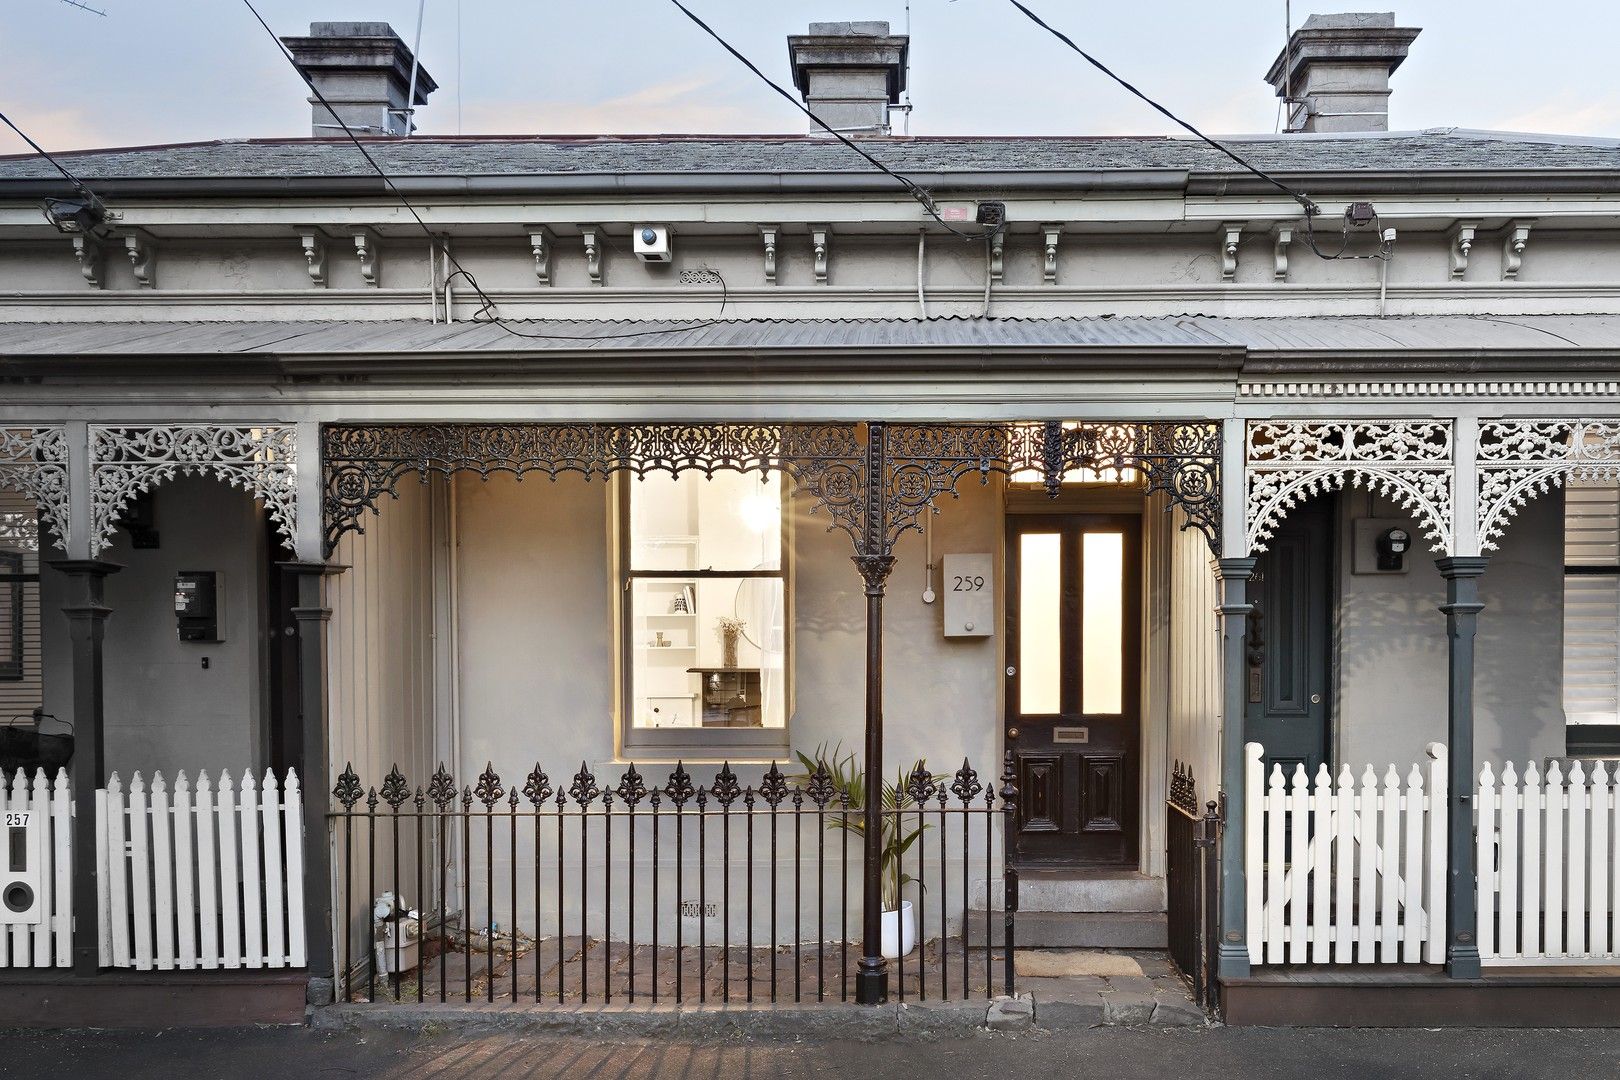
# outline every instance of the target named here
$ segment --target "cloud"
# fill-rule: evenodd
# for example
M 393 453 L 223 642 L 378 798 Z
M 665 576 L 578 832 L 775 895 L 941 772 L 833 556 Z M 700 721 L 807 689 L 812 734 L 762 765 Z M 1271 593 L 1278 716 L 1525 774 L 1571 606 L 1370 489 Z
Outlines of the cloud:
M 755 103 L 745 105 L 725 100 L 713 90 L 719 81 L 716 77 L 700 76 L 663 81 L 600 100 L 562 99 L 507 100 L 467 102 L 462 109 L 462 131 L 471 134 L 713 133 L 782 130 L 779 112 Z M 455 102 L 441 94 L 431 109 L 422 111 L 424 133 L 447 133 L 455 130 Z
M 88 111 L 77 108 L 33 108 L 24 103 L 8 105 L 6 112 L 14 121 L 46 150 L 53 153 L 109 145 L 127 145 L 140 140 L 133 139 L 125 126 L 110 119 L 102 111 Z M 31 148 L 8 128 L 0 124 L 0 154 L 32 154 Z
M 1499 130 L 1601 136 L 1620 136 L 1620 95 L 1612 94 L 1607 97 L 1579 97 L 1563 93 L 1557 99 L 1540 104 L 1530 109 L 1512 113 L 1490 123 L 1491 127 Z

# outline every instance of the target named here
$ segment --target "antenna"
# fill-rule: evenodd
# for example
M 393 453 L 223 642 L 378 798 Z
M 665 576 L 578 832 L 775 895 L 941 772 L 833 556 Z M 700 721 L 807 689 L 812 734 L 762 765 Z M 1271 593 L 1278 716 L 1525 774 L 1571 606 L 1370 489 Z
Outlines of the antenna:
M 911 86 L 910 46 L 911 26 L 911 0 L 906 0 L 905 7 L 905 32 L 907 39 L 905 77 L 906 87 L 903 108 L 903 136 L 909 136 L 909 122 L 912 111 Z
M 107 12 L 91 7 L 77 0 L 62 0 L 60 1 L 72 7 L 103 17 L 107 17 Z
M 1284 79 L 1284 94 L 1283 98 L 1284 124 L 1285 129 L 1292 129 L 1293 123 L 1292 109 L 1293 101 L 1291 86 L 1291 44 L 1292 40 L 1291 21 L 1291 0 L 1284 0 L 1285 16 Z
M 408 90 L 404 109 L 406 125 L 404 136 L 408 137 L 414 132 L 414 102 L 418 79 L 421 36 L 425 12 L 425 0 L 419 0 L 418 20 L 416 28 Z

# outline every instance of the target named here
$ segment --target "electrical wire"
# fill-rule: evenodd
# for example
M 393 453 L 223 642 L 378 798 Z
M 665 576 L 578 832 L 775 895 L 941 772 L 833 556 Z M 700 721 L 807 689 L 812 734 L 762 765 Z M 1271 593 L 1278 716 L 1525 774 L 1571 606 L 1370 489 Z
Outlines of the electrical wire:
M 935 221 L 952 234 L 962 239 L 975 241 L 984 240 L 991 236 L 999 226 L 976 232 L 961 230 L 945 220 L 931 194 L 919 184 L 889 166 L 824 121 L 796 97 L 771 78 L 680 0 L 669 0 L 684 15 L 771 89 L 818 126 L 864 159 L 876 169 L 900 183 Z
M 1010 4 L 1077 54 L 1092 66 L 1165 117 L 1214 149 L 1218 151 L 1255 176 L 1267 182 L 1300 204 L 1308 218 L 1320 212 L 1320 207 L 1307 195 L 1293 188 L 1252 163 L 1219 141 L 1209 136 L 1143 92 L 1079 46 L 1073 39 L 1047 22 L 1019 0 L 1007 0 Z
M 721 322 L 719 318 L 648 330 L 599 334 L 545 334 L 514 328 L 499 314 L 494 300 L 481 288 L 473 274 L 461 265 L 442 238 L 435 235 L 416 209 L 349 126 L 338 114 L 312 79 L 297 63 L 294 57 L 250 0 L 242 1 L 275 44 L 278 50 L 308 86 L 320 104 L 326 108 L 387 187 L 405 208 L 432 243 L 438 246 L 454 271 L 445 278 L 446 285 L 456 277 L 463 277 L 478 297 L 482 305 L 471 321 L 489 323 L 516 337 L 543 340 L 584 341 L 626 339 L 666 334 L 682 333 L 717 325 Z M 714 272 L 722 288 L 722 315 L 728 296 L 723 277 Z
M 0 120 L 21 138 L 38 154 L 43 157 L 62 174 L 82 197 L 99 203 L 100 201 L 88 187 L 59 161 L 44 149 L 5 114 L 0 111 Z

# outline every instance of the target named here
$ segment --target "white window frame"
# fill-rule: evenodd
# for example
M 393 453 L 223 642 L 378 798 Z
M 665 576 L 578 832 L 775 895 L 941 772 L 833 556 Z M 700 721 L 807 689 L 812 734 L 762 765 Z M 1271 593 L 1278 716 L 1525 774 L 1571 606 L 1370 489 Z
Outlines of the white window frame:
M 631 499 L 638 483 L 635 477 L 621 473 L 615 479 L 615 490 L 610 492 L 615 544 L 613 585 L 616 593 L 617 735 L 619 756 L 675 759 L 694 752 L 719 758 L 731 753 L 732 759 L 781 759 L 789 754 L 790 732 L 794 710 L 795 622 L 791 480 L 785 472 L 775 470 L 781 493 L 781 514 L 779 568 L 775 570 L 723 571 L 683 570 L 638 570 L 632 565 L 634 546 L 631 535 Z M 641 727 L 634 723 L 635 692 L 633 582 L 639 578 L 735 579 L 758 578 L 781 580 L 783 592 L 783 725 L 776 728 Z M 706 479 L 699 471 L 680 474 L 681 482 L 705 483 Z

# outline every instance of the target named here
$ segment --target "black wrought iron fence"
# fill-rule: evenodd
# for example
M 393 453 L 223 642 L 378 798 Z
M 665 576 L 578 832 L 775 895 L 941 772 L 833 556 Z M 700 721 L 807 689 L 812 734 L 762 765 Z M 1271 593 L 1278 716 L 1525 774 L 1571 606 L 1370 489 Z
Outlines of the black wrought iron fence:
M 1191 983 L 1198 1003 L 1206 1009 L 1214 1008 L 1214 969 L 1218 935 L 1219 901 L 1219 871 L 1217 845 L 1222 831 L 1218 803 L 1210 800 L 1200 812 L 1194 779 L 1190 767 L 1175 763 L 1166 805 L 1167 823 L 1167 876 L 1169 945 L 1172 960 Z
M 743 786 L 728 764 L 704 787 L 680 764 L 654 786 L 632 764 L 614 786 L 603 786 L 584 764 L 565 787 L 536 765 L 520 784 L 507 785 L 492 767 L 463 787 L 442 767 L 422 786 L 413 786 L 397 767 L 370 789 L 347 767 L 334 788 L 340 994 L 344 1000 L 630 1002 L 850 1000 L 859 956 L 864 815 L 862 784 L 822 766 L 793 778 L 773 766 L 758 785 Z M 892 997 L 926 1000 L 1013 992 L 1017 870 L 1002 865 L 1002 835 L 1011 827 L 1016 801 L 1008 760 L 998 789 L 965 762 L 953 775 L 934 775 L 919 764 L 894 782 L 880 812 L 885 935 Z M 1003 891 L 1001 945 L 968 946 L 963 931 L 976 884 L 989 896 L 998 883 Z M 403 889 L 430 900 L 413 909 Z

